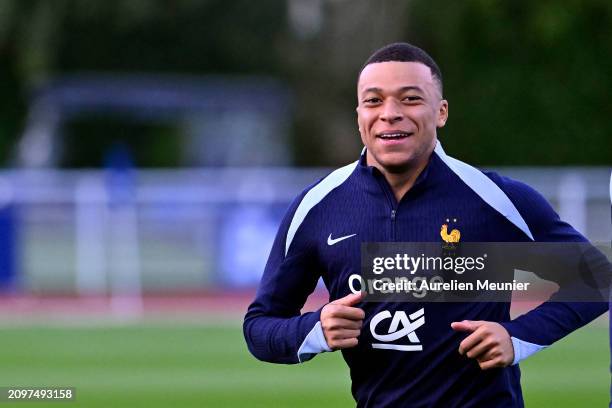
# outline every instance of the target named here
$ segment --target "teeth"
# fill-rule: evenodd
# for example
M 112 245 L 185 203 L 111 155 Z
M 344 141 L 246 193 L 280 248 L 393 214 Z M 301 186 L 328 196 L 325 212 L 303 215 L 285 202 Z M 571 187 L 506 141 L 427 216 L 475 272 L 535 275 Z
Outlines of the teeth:
M 394 138 L 407 136 L 407 134 L 403 133 L 396 133 L 392 134 L 381 134 L 380 137 L 383 138 Z

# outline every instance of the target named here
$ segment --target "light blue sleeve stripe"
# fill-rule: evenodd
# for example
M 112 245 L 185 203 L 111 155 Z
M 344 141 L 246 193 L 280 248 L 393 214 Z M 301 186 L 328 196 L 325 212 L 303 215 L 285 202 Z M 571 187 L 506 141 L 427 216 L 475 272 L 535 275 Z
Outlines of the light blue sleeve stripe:
M 290 246 L 299 227 L 311 209 L 316 205 L 328 194 L 334 189 L 346 181 L 358 164 L 358 161 L 338 169 L 331 173 L 305 195 L 298 207 L 294 215 L 288 230 L 286 241 L 285 256 L 288 253 Z
M 515 206 L 507 196 L 495 183 L 479 170 L 465 163 L 446 155 L 439 141 L 436 142 L 435 152 L 446 165 L 470 188 L 488 204 L 498 212 L 505 217 L 522 231 L 533 241 L 533 236 L 527 224 Z
M 512 365 L 515 365 L 526 358 L 548 347 L 524 341 L 514 337 L 510 337 L 512 342 L 514 350 L 514 359 Z
M 324 352 L 329 352 L 333 350 L 327 345 L 320 321 L 318 321 L 306 337 L 298 350 L 298 359 L 300 363 L 310 360 L 317 354 Z

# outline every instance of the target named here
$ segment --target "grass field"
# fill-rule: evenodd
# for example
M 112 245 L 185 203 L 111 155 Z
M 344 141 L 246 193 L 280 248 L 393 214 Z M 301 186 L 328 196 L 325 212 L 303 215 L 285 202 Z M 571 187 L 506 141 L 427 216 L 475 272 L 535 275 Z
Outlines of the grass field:
M 17 407 L 131 407 L 325 407 L 354 406 L 349 389 L 348 371 L 338 353 L 326 353 L 301 366 L 280 366 L 258 362 L 247 353 L 239 323 L 229 325 L 174 323 L 165 321 L 129 325 L 55 326 L 3 326 L 0 338 L 1 386 L 76 386 L 77 401 L 62 403 L 17 403 Z M 524 393 L 527 407 L 607 407 L 610 381 L 609 371 L 608 330 L 604 325 L 594 323 L 522 364 Z M 11 405 L 0 402 L 0 407 Z

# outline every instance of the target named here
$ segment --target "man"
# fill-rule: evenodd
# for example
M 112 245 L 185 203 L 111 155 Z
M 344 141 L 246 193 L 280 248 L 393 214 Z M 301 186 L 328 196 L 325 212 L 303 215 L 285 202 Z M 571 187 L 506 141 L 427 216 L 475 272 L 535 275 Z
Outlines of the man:
M 545 200 L 528 186 L 495 174 L 482 172 L 446 155 L 436 136 L 437 129 L 444 126 L 448 117 L 448 102 L 443 99 L 442 75 L 436 63 L 423 50 L 405 43 L 395 43 L 378 50 L 368 59 L 359 75 L 357 117 L 364 151 L 358 161 L 337 170 L 303 191 L 291 205 L 277 234 L 259 290 L 245 317 L 244 334 L 250 351 L 259 359 L 277 363 L 296 363 L 305 361 L 322 352 L 340 349 L 350 369 L 353 395 L 359 407 L 403 406 L 418 407 L 518 407 L 523 406 L 518 362 L 602 314 L 607 306 L 601 303 L 547 303 L 510 322 L 509 303 L 384 303 L 364 302 L 360 293 L 352 293 L 350 277 L 360 272 L 360 243 L 365 242 L 440 242 L 440 226 L 450 221 L 465 242 L 586 241 L 577 231 L 559 219 Z M 397 344 L 376 325 L 393 315 L 412 325 L 413 340 L 418 338 L 420 346 Z M 321 276 L 333 301 L 315 312 L 299 314 L 306 300 Z

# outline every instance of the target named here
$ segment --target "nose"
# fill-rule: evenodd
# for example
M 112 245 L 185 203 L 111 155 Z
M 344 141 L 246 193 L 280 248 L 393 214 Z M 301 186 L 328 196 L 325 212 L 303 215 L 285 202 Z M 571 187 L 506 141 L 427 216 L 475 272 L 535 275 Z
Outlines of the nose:
M 380 117 L 381 120 L 387 122 L 391 124 L 403 120 L 403 114 L 401 109 L 396 101 L 391 100 L 387 100 L 384 105 Z

